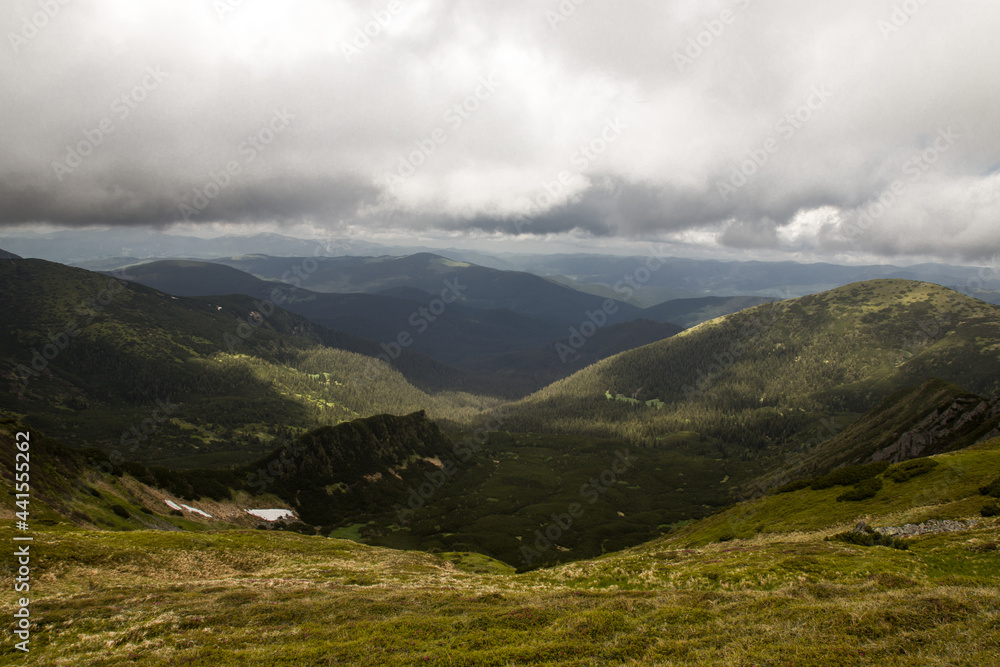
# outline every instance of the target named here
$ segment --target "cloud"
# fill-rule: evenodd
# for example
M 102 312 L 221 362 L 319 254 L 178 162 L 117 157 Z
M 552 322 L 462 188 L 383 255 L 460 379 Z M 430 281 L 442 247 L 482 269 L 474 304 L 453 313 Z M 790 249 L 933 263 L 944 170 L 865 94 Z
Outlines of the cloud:
M 243 2 L 76 0 L 39 19 L 39 4 L 21 0 L 5 4 L 0 17 L 0 73 L 8 88 L 0 144 L 0 224 L 141 225 L 302 222 L 315 226 L 486 232 L 633 238 L 709 231 L 721 248 L 978 258 L 997 243 L 1000 91 L 992 73 L 1000 48 L 991 31 L 1000 19 L 1000 6 L 990 0 L 966 0 L 958 4 L 849 0 L 834 5 L 780 0 L 647 1 L 628 3 L 509 0 L 498 4 L 432 0 L 352 2 Z M 950 128 L 959 137 L 915 178 L 907 168 Z M 885 211 L 858 233 L 858 220 L 896 180 L 907 186 Z

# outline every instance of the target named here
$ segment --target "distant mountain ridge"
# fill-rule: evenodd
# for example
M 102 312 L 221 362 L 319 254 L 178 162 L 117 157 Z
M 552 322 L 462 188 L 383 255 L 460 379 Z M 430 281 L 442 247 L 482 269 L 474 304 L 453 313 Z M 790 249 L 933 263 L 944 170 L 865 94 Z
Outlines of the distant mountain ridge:
M 406 413 L 448 405 L 411 385 L 399 370 L 372 357 L 326 346 L 335 345 L 376 354 L 378 345 L 324 329 L 302 317 L 244 296 L 200 298 L 175 297 L 135 283 L 45 261 L 29 259 L 0 263 L 0 305 L 6 315 L 0 323 L 0 376 L 7 390 L 0 392 L 0 410 L 30 416 L 30 423 L 69 445 L 99 446 L 128 459 L 165 461 L 184 458 L 214 465 L 251 458 L 273 449 L 274 444 L 310 428 L 380 413 Z M 454 388 L 454 370 L 414 354 L 407 359 L 430 381 L 443 381 Z M 160 403 L 172 406 L 169 414 L 153 413 Z
M 707 297 L 676 299 L 646 308 L 641 313 L 642 317 L 659 322 L 671 323 L 682 327 L 688 328 L 709 320 L 765 303 L 778 300 L 770 297 L 734 296 L 736 297 Z
M 261 256 L 240 259 L 235 265 L 181 260 L 164 260 L 127 267 L 125 277 L 171 294 L 193 296 L 240 293 L 267 300 L 277 293 L 282 307 L 326 327 L 378 343 L 374 355 L 389 355 L 393 363 L 405 361 L 416 352 L 475 375 L 459 386 L 505 395 L 524 395 L 608 355 L 670 336 L 681 329 L 669 323 L 614 323 L 615 316 L 626 310 L 619 304 L 554 285 L 529 274 L 509 274 L 429 255 L 405 258 L 328 260 L 341 288 L 367 289 L 374 292 L 335 293 L 315 292 L 304 288 L 324 281 L 322 261 L 308 266 L 317 268 L 299 280 L 288 267 L 300 267 L 299 261 Z M 274 275 L 303 284 L 303 288 L 246 273 L 260 264 Z M 574 345 L 592 339 L 581 351 L 566 343 L 581 326 L 589 334 Z M 436 303 L 443 291 L 441 284 L 454 284 L 456 293 L 446 295 L 453 303 Z M 399 368 L 421 386 L 430 386 L 406 365 Z M 562 303 L 563 312 L 576 319 L 560 321 L 555 302 Z M 471 280 L 454 269 L 472 270 L 476 275 Z M 605 324 L 594 335 L 591 318 Z M 519 304 L 532 315 L 510 311 Z M 398 345 L 402 336 L 409 344 L 405 350 Z M 478 289 L 481 299 L 466 298 Z M 437 294 L 426 291 L 433 284 L 439 287 Z M 537 294 L 540 301 L 528 307 Z M 539 285 L 550 292 L 539 294 Z M 529 286 L 521 293 L 521 282 Z M 628 306 L 634 314 L 643 312 Z
M 313 291 L 345 293 L 378 293 L 397 288 L 420 289 L 431 297 L 446 288 L 444 280 L 456 280 L 461 289 L 460 304 L 483 310 L 508 310 L 516 314 L 552 323 L 561 327 L 568 327 L 586 320 L 587 312 L 601 309 L 608 299 L 583 293 L 525 272 L 498 270 L 464 262 L 458 262 L 430 253 L 419 253 L 402 257 L 340 257 L 302 258 L 300 262 L 314 261 L 316 267 L 301 283 Z M 276 280 L 289 280 L 289 259 L 257 255 L 253 256 L 215 259 L 215 262 L 234 267 L 265 279 Z M 612 324 L 635 318 L 640 309 L 623 302 L 617 302 L 608 319 Z

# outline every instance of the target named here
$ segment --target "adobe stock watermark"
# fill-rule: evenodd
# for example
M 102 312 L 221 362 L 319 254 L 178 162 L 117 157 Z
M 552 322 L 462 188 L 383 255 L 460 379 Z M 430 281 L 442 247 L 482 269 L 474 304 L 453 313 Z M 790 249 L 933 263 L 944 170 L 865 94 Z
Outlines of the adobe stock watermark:
M 115 467 L 120 465 L 127 460 L 126 455 L 134 454 L 139 450 L 140 444 L 147 442 L 158 429 L 161 424 L 169 420 L 179 406 L 170 402 L 169 396 L 165 399 L 158 399 L 155 403 L 155 407 L 151 412 L 149 417 L 127 428 L 122 434 L 120 440 L 120 449 L 116 448 L 109 453 L 108 460 L 100 463 L 97 467 L 101 472 L 111 473 Z
M 448 142 L 450 132 L 457 131 L 484 103 L 492 97 L 501 84 L 490 75 L 480 77 L 473 92 L 444 112 L 442 119 L 447 127 L 436 127 L 424 138 L 414 142 L 414 150 L 397 158 L 395 170 L 384 174 L 383 181 L 388 188 L 393 188 L 412 176 L 435 154 L 439 147 Z
M 727 202 L 730 196 L 749 183 L 755 175 L 769 163 L 771 158 L 780 151 L 783 142 L 791 139 L 813 118 L 814 114 L 822 109 L 834 94 L 824 85 L 813 87 L 802 105 L 782 117 L 774 127 L 777 136 L 769 136 L 760 147 L 752 149 L 738 165 L 734 167 L 727 179 L 717 181 L 716 188 L 723 202 Z
M 111 103 L 109 113 L 97 123 L 95 127 L 83 129 L 81 133 L 83 138 L 75 144 L 66 146 L 66 152 L 62 161 L 53 161 L 51 165 L 58 181 L 62 182 L 64 178 L 82 165 L 85 159 L 94 153 L 95 149 L 121 126 L 116 123 L 122 123 L 169 77 L 168 73 L 162 71 L 159 66 L 148 66 L 141 82 L 118 97 Z
M 289 287 L 298 288 L 320 267 L 317 259 L 326 249 L 318 245 L 314 248 L 313 257 L 306 257 L 293 265 L 291 269 L 283 273 L 280 280 L 288 286 L 275 286 L 263 301 L 253 300 L 255 310 L 251 311 L 246 318 L 238 317 L 234 336 L 228 332 L 224 334 L 223 343 L 229 353 L 234 353 L 237 347 L 251 338 L 267 319 L 273 315 L 276 309 L 286 302 Z
M 664 266 L 668 257 L 662 251 L 662 246 L 658 247 L 650 245 L 648 254 L 644 263 L 630 273 L 625 275 L 622 280 L 616 282 L 613 288 L 616 294 L 621 294 L 626 301 L 634 296 L 635 292 L 643 288 L 652 278 L 653 274 Z
M 607 324 L 609 316 L 616 314 L 618 310 L 618 303 L 608 298 L 602 303 L 602 308 L 598 310 L 585 312 L 585 318 L 579 326 L 570 326 L 569 331 L 569 336 L 566 343 L 559 341 L 554 344 L 554 349 L 563 364 L 567 363 L 572 358 L 576 358 L 578 353 L 597 332 L 601 328 Z
M 581 348 L 596 334 L 599 329 L 607 324 L 609 316 L 616 314 L 618 310 L 618 302 L 609 299 L 604 302 L 601 310 L 593 312 L 585 312 L 585 320 L 577 327 L 571 327 L 569 331 L 570 335 L 566 343 L 559 341 L 553 346 L 563 364 L 575 357 Z M 649 254 L 643 263 L 614 285 L 614 292 L 623 295 L 625 301 L 630 298 L 652 278 L 653 274 L 665 265 L 665 256 L 654 246 L 650 245 Z
M 341 41 L 340 48 L 347 63 L 351 63 L 353 59 L 357 57 L 367 48 L 371 45 L 372 41 L 382 35 L 392 22 L 395 17 L 402 11 L 404 5 L 398 0 L 390 0 L 383 9 L 372 11 L 370 19 L 362 25 L 356 26 L 351 41 Z
M 226 19 L 227 15 L 235 11 L 245 4 L 245 0 L 213 0 L 212 5 L 218 19 L 221 21 Z
M 459 300 L 468 286 L 462 284 L 456 279 L 445 279 L 438 297 L 432 299 L 426 306 L 422 306 L 410 314 L 407 321 L 413 332 L 409 329 L 401 330 L 390 343 L 380 342 L 381 353 L 369 361 L 362 376 L 356 381 L 359 386 L 366 386 L 385 370 L 379 361 L 389 365 L 400 358 L 404 350 L 414 344 L 416 337 L 426 332 L 446 311 L 449 305 Z
M 41 346 L 41 350 L 32 347 L 32 356 L 28 364 L 19 364 L 15 369 L 15 374 L 25 385 L 32 378 L 39 377 L 60 354 L 70 347 L 72 341 L 82 333 L 84 328 L 90 325 L 100 313 L 112 303 L 116 296 L 126 289 L 130 277 L 118 270 L 108 281 L 105 287 L 91 297 L 79 303 L 74 309 L 75 314 L 82 316 L 82 320 L 75 318 L 67 321 L 61 331 L 47 336 L 48 342 Z
M 578 8 L 587 2 L 587 0 L 560 0 L 555 11 L 551 10 L 547 10 L 545 15 L 551 30 L 554 31 L 558 29 L 560 25 L 568 21 L 576 12 Z
M 750 345 L 773 327 L 780 317 L 783 311 L 773 303 L 758 307 L 754 315 L 740 327 L 738 334 L 725 350 L 712 355 L 715 362 L 696 371 L 697 379 L 694 386 L 686 384 L 681 388 L 686 400 L 692 401 L 704 395 L 717 379 L 723 375 L 743 356 Z M 784 299 L 792 298 L 787 290 Z
M 733 0 L 736 10 L 728 8 L 721 11 L 716 17 L 702 22 L 703 29 L 687 39 L 686 44 L 683 48 L 674 51 L 673 58 L 678 72 L 683 73 L 690 67 L 709 49 L 713 46 L 729 27 L 735 24 L 739 16 L 738 12 L 746 9 L 751 5 L 751 0 Z
M 288 127 L 295 116 L 285 109 L 275 110 L 271 118 L 259 129 L 238 146 L 237 150 L 241 160 L 231 160 L 222 167 L 209 172 L 207 181 L 201 186 L 193 188 L 191 195 L 178 205 L 180 215 L 187 222 L 201 214 L 243 171 L 246 166 L 254 162 Z
M 552 181 L 542 181 L 541 191 L 534 196 L 527 198 L 526 205 L 529 213 L 517 216 L 513 222 L 516 234 L 524 234 L 524 228 L 535 222 L 531 216 L 540 214 L 556 203 L 557 199 L 573 182 L 575 176 L 583 173 L 595 162 L 602 157 L 630 126 L 618 117 L 607 118 L 602 129 L 591 139 L 581 144 L 569 159 L 572 170 L 559 171 Z
M 571 529 L 574 521 L 585 514 L 585 506 L 577 501 L 568 505 L 566 512 L 561 514 L 553 513 L 551 517 L 552 521 L 543 528 L 534 531 L 535 542 L 531 546 L 523 545 L 520 550 L 523 562 L 529 566 L 555 545 L 562 536 Z M 615 484 L 623 474 L 635 466 L 638 457 L 630 455 L 630 450 L 626 449 L 624 453 L 616 449 L 615 458 L 609 468 L 592 478 L 581 486 L 579 494 L 588 504 L 592 505 Z
M 875 22 L 884 39 L 889 39 L 891 35 L 899 31 L 908 25 L 911 21 L 927 3 L 927 0 L 906 0 L 899 4 L 893 5 L 893 10 L 887 19 L 880 19 Z
M 71 0 L 38 0 L 39 9 L 23 19 L 19 32 L 8 32 L 8 39 L 15 54 L 19 53 L 22 48 L 26 46 L 39 35 Z
M 843 231 L 848 240 L 853 242 L 870 229 L 873 224 L 884 216 L 897 201 L 904 196 L 910 185 L 919 181 L 925 176 L 944 154 L 950 150 L 961 137 L 950 125 L 949 127 L 938 129 L 936 137 L 929 147 L 912 156 L 903 163 L 901 172 L 907 179 L 900 178 L 896 179 L 863 208 L 856 221 L 844 225 Z
M 282 449 L 278 457 L 268 462 L 267 466 L 259 466 L 257 471 L 248 473 L 243 485 L 254 495 L 260 495 L 280 477 L 293 471 L 303 455 L 308 451 L 298 440 L 285 440 L 277 445 Z
M 456 476 L 460 469 L 454 459 L 443 456 L 437 456 L 441 464 L 438 471 L 424 473 L 425 481 L 417 487 L 408 488 L 409 493 L 405 505 L 398 503 L 393 506 L 400 525 L 405 525 L 414 514 L 428 503 L 445 484 Z M 453 443 L 452 454 L 462 463 L 467 463 L 482 450 L 488 441 L 488 435 L 499 430 L 506 420 L 506 415 L 502 413 L 495 415 L 491 415 L 487 421 L 459 443 Z

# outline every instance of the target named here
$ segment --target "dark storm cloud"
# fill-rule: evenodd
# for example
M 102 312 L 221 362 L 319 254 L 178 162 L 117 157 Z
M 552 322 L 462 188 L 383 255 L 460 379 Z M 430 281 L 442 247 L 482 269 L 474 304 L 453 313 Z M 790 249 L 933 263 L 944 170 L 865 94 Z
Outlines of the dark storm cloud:
M 39 3 L 16 0 L 0 9 L 0 76 L 6 86 L 0 128 L 0 225 L 46 222 L 64 225 L 307 222 L 314 227 L 512 232 L 513 222 L 527 216 L 523 234 L 583 233 L 603 238 L 702 233 L 724 246 L 829 253 L 932 254 L 975 258 L 997 245 L 1000 214 L 1000 152 L 1000 88 L 993 85 L 1000 6 L 991 0 L 907 4 L 884 0 L 846 0 L 835 5 L 787 0 L 648 1 L 629 3 L 509 0 L 501 4 L 432 0 L 424 2 L 215 3 L 192 0 L 73 0 L 39 18 Z M 894 188 L 902 192 L 861 228 L 869 207 Z

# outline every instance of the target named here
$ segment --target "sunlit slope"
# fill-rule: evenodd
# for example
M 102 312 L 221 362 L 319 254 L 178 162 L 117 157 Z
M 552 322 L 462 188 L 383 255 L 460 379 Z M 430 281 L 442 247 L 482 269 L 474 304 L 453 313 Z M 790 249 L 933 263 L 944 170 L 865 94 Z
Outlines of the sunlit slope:
M 933 284 L 900 280 L 878 280 L 853 284 L 824 293 L 756 307 L 707 322 L 674 337 L 606 359 L 525 399 L 516 410 L 519 427 L 530 429 L 582 430 L 609 433 L 650 441 L 669 431 L 694 430 L 719 435 L 739 449 L 759 450 L 790 437 L 816 422 L 820 415 L 864 412 L 895 390 L 938 377 L 985 396 L 1000 387 L 1000 308 Z M 654 398 L 666 404 L 660 409 L 644 404 Z
M 973 518 L 982 501 L 974 485 L 999 471 L 996 443 L 936 457 L 940 464 L 926 475 L 900 483 L 887 481 L 883 497 L 860 503 L 839 503 L 810 489 L 739 506 L 668 536 L 620 553 L 520 575 L 482 556 L 458 553 L 426 554 L 364 546 L 349 541 L 266 531 L 171 532 L 163 531 L 97 532 L 39 526 L 32 570 L 32 653 L 16 664 L 63 665 L 187 664 L 204 666 L 312 664 L 401 665 L 586 665 L 596 661 L 635 665 L 859 665 L 991 665 L 1000 654 L 1000 525 L 986 518 L 968 530 L 909 538 L 906 550 L 859 546 L 824 539 L 862 518 L 877 526 L 934 518 Z M 14 592 L 1 596 L 5 613 L 14 611 Z M 8 642 L 0 655 L 14 663 L 15 651 Z
M 39 260 L 0 261 L 0 306 L 5 314 L 0 327 L 0 368 L 8 388 L 0 394 L 0 409 L 23 416 L 25 421 L 68 445 L 114 448 L 126 459 L 176 461 L 192 467 L 248 460 L 311 428 L 379 413 L 407 414 L 422 409 L 457 414 L 451 403 L 442 403 L 409 384 L 394 368 L 368 357 L 323 346 L 324 332 L 303 318 L 238 296 L 209 299 L 178 298 L 102 275 Z

